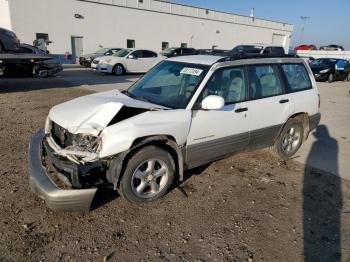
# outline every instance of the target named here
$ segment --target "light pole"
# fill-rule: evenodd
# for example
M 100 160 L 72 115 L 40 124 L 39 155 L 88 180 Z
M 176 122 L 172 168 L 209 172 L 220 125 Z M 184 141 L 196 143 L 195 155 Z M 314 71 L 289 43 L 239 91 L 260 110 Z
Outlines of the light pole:
M 302 16 L 300 17 L 302 21 L 302 23 L 301 30 L 298 43 L 299 43 L 300 46 L 302 40 L 305 29 L 306 24 L 307 20 L 311 18 L 310 16 Z

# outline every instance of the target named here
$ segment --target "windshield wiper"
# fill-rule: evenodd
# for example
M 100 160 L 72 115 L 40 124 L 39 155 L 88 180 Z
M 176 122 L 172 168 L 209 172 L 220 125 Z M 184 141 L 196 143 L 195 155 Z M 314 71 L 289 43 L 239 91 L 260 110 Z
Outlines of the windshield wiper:
M 145 97 L 141 96 L 136 96 L 131 93 L 127 90 L 122 90 L 124 91 L 120 91 L 124 94 L 134 99 L 150 103 L 154 104 L 155 103 L 151 101 Z

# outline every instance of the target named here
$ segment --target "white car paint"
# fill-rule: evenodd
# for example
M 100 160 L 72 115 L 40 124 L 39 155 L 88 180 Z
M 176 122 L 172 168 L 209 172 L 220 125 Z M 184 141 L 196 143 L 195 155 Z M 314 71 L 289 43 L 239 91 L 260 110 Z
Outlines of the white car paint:
M 131 52 L 128 52 L 125 56 L 121 57 L 113 56 L 115 55 L 109 56 L 105 56 L 97 58 L 91 63 L 91 68 L 99 72 L 104 73 L 113 73 L 113 69 L 117 64 L 121 64 L 124 68 L 126 73 L 145 73 L 156 64 L 167 57 L 165 57 L 153 51 L 144 49 L 126 49 Z M 146 51 L 154 53 L 157 57 L 138 57 L 140 52 Z
M 284 61 L 303 63 L 307 69 L 313 85 L 313 89 L 306 91 L 238 103 L 230 105 L 226 105 L 220 110 L 200 110 L 192 111 L 192 107 L 214 72 L 218 69 L 230 66 L 241 66 L 249 64 L 265 64 L 267 59 L 256 59 L 229 61 L 224 61 L 217 63 L 223 57 L 207 56 L 187 56 L 168 59 L 167 61 L 211 65 L 210 69 L 185 109 L 172 109 L 131 98 L 117 91 L 110 91 L 86 96 L 58 105 L 51 109 L 48 122 L 53 121 L 74 134 L 87 134 L 101 137 L 101 148 L 94 157 L 101 159 L 115 155 L 128 150 L 136 139 L 156 135 L 172 136 L 179 147 L 186 147 L 198 145 L 202 142 L 208 142 L 238 135 L 267 127 L 284 124 L 293 113 L 304 112 L 311 115 L 319 112 L 317 102 L 318 91 L 310 68 L 302 59 L 290 58 Z M 123 106 L 130 107 L 148 109 L 148 111 L 134 116 L 115 124 L 108 126 L 107 125 Z M 238 114 L 235 110 L 248 107 L 249 111 Z M 65 150 L 64 156 L 78 154 L 75 152 Z M 270 59 L 267 61 L 284 62 L 283 58 Z M 284 99 L 290 99 L 289 103 L 285 104 L 279 102 Z M 46 133 L 50 133 L 50 125 L 46 124 Z M 88 155 L 84 161 L 89 161 L 93 157 Z M 249 142 L 243 140 L 242 146 Z

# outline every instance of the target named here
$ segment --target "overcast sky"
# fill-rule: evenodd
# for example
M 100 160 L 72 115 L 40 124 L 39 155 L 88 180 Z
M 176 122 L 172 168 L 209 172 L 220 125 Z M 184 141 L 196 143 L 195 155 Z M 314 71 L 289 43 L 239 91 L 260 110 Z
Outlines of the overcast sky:
M 249 15 L 251 7 L 255 7 L 255 17 L 292 23 L 294 27 L 291 46 L 296 45 L 299 39 L 302 23 L 301 16 L 307 16 L 311 17 L 307 21 L 304 34 L 302 41 L 303 44 L 314 44 L 318 47 L 322 45 L 335 44 L 343 45 L 348 50 L 350 50 L 350 0 L 334 0 L 330 1 L 322 0 L 296 0 L 292 1 L 278 0 L 171 0 L 173 2 L 191 5 L 228 12 L 244 15 Z

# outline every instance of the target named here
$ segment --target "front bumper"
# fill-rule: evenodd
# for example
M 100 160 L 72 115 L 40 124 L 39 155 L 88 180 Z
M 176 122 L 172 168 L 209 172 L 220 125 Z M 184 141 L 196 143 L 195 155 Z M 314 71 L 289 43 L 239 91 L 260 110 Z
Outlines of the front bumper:
M 42 141 L 45 135 L 44 130 L 39 130 L 31 139 L 29 147 L 29 180 L 30 186 L 33 192 L 45 201 L 46 205 L 51 209 L 57 211 L 77 211 L 88 212 L 97 190 L 98 189 L 75 189 L 69 190 L 59 189 L 49 176 L 46 168 L 42 162 L 42 155 L 43 151 Z
M 95 68 L 92 69 L 99 71 L 97 72 L 106 73 L 112 73 L 113 69 L 113 66 L 108 64 L 97 64 Z
M 320 81 L 323 82 L 327 80 L 330 73 L 314 73 L 314 76 L 316 81 Z

